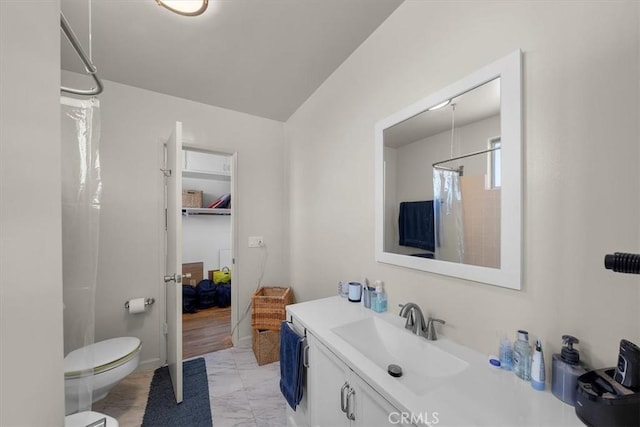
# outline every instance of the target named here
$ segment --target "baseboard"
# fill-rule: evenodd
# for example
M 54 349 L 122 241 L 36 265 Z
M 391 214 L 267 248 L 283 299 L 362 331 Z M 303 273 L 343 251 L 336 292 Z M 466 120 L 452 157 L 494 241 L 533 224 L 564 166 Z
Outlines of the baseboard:
M 252 344 L 252 336 L 250 335 L 248 336 L 247 336 L 239 338 L 237 345 L 238 346 L 251 346 Z
M 141 362 L 135 372 L 142 372 L 147 371 L 154 370 L 162 366 L 163 364 L 158 357 L 153 359 L 146 360 L 142 362 Z

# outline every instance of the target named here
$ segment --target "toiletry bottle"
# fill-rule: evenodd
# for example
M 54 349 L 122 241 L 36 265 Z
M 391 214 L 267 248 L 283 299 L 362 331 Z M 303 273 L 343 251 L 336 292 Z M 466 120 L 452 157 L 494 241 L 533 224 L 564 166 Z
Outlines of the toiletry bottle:
M 500 367 L 505 370 L 512 371 L 513 351 L 511 341 L 507 338 L 503 338 L 500 343 L 499 357 L 500 363 Z
M 373 293 L 373 288 L 369 286 L 364 286 L 363 289 L 363 304 L 365 308 L 372 308 L 372 300 L 374 292 Z
M 373 311 L 377 311 L 378 298 L 378 294 L 376 292 L 376 287 L 379 281 L 374 281 L 373 285 L 370 289 L 371 306 L 370 307 Z
M 373 310 L 379 313 L 387 312 L 387 297 L 385 292 L 381 281 L 377 281 L 374 283 L 376 286 L 375 291 L 373 294 L 373 301 L 375 301 L 375 305 L 372 305 Z
M 579 351 L 572 346 L 580 342 L 577 338 L 569 335 L 562 335 L 563 345 L 561 352 L 552 355 L 552 393 L 560 400 L 573 406 L 575 405 L 578 382 L 578 377 L 588 371 L 580 359 Z
M 371 308 L 371 299 L 370 301 L 371 295 L 369 281 L 367 277 L 364 277 L 362 284 L 362 296 L 361 301 L 362 305 L 366 308 Z
M 545 386 L 545 373 L 544 356 L 542 350 L 541 342 L 538 337 L 535 347 L 532 359 L 531 370 L 531 384 L 534 389 L 539 390 L 544 390 Z
M 513 352 L 513 372 L 519 377 L 527 381 L 530 381 L 531 363 L 531 348 L 528 341 L 528 332 L 524 330 L 518 330 L 518 340 L 515 342 Z

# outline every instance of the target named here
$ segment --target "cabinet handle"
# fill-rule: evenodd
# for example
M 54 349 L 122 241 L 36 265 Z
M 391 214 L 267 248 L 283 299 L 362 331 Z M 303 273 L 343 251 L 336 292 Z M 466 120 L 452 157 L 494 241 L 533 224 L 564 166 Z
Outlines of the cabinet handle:
M 346 414 L 348 419 L 352 421 L 356 420 L 355 413 L 355 399 L 353 401 L 354 405 L 353 406 L 351 405 L 352 401 L 351 397 L 353 396 L 355 398 L 355 390 L 351 387 L 347 395 L 347 410 Z
M 346 414 L 347 414 L 348 404 L 348 402 L 345 396 L 345 392 L 349 387 L 349 386 L 348 382 L 345 382 L 341 389 L 340 396 L 341 410 Z
M 305 344 L 303 352 L 303 365 L 305 368 L 309 368 L 309 345 L 305 343 Z

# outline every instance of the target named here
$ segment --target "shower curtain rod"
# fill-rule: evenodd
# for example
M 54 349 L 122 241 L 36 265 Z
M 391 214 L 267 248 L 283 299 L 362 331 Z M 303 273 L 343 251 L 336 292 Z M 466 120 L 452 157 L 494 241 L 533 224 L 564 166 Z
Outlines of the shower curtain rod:
M 62 12 L 60 12 L 60 18 L 61 28 L 67 38 L 84 65 L 87 73 L 92 77 L 96 85 L 96 87 L 87 90 L 83 89 L 75 89 L 61 86 L 61 91 L 67 93 L 85 96 L 92 96 L 100 94 L 103 90 L 103 86 L 102 83 L 97 75 L 97 70 L 89 58 L 88 58 L 81 45 Z
M 441 161 L 432 164 L 432 168 L 433 167 L 441 169 L 457 171 L 457 169 L 448 168 L 444 167 L 438 167 L 440 164 L 461 159 L 478 155 L 483 154 L 497 150 L 501 149 L 501 147 L 495 147 L 489 149 L 475 152 L 456 157 Z

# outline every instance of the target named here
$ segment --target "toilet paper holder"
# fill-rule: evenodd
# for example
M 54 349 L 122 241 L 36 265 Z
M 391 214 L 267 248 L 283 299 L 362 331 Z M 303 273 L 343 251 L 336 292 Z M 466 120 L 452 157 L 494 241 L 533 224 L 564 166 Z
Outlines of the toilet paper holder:
M 153 298 L 145 298 L 145 306 L 147 306 L 151 305 L 155 303 L 155 299 Z M 130 301 L 126 301 L 124 304 L 125 309 L 128 309 L 130 304 Z

